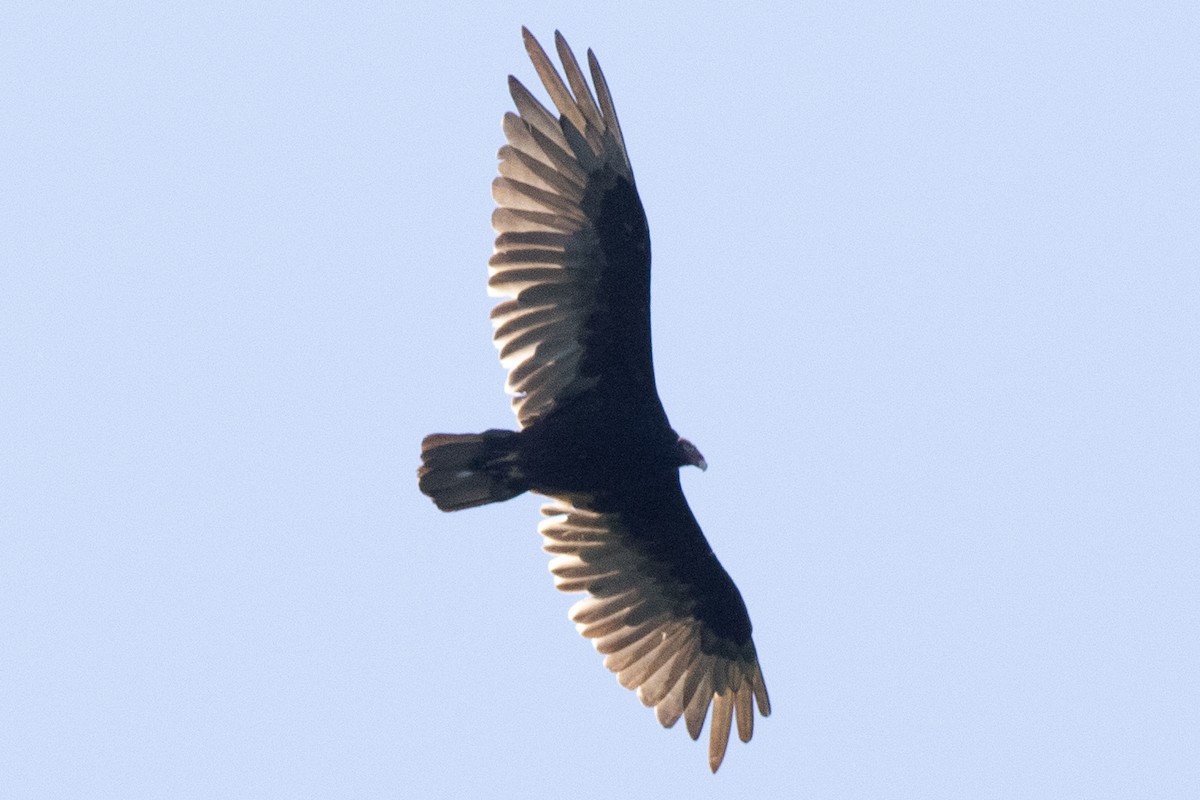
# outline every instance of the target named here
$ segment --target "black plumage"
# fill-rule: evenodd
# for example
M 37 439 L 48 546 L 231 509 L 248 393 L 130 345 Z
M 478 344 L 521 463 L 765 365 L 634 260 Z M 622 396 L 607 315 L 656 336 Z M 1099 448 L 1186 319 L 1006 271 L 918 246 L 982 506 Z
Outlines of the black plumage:
M 751 623 L 739 591 L 713 553 L 683 495 L 677 470 L 683 465 L 707 466 L 697 449 L 672 429 L 655 386 L 650 333 L 650 241 L 648 227 L 609 91 L 593 53 L 587 52 L 595 96 L 565 40 L 556 32 L 556 45 L 566 76 L 565 82 L 535 39 L 524 30 L 526 49 L 559 114 L 552 114 L 514 77 L 508 83 L 519 114 L 505 114 L 504 130 L 509 143 L 500 149 L 500 176 L 494 181 L 496 245 L 489 267 L 488 293 L 509 298 L 493 308 L 494 335 L 521 430 L 466 434 L 434 434 L 424 439 L 418 485 L 444 511 L 501 501 L 530 490 L 550 497 L 540 528 L 558 589 L 588 593 L 569 613 L 577 628 L 606 656 L 604 664 L 669 726 L 684 717 L 690 736 L 697 738 L 712 705 L 709 762 L 714 772 L 722 761 L 734 718 L 742 741 L 750 740 L 755 705 L 764 717 L 771 710 L 754 646 Z

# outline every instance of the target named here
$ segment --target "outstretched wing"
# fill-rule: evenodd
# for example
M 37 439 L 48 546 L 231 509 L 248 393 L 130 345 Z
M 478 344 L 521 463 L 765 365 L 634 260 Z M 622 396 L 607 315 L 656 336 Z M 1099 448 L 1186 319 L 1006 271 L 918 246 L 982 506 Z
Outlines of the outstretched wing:
M 675 472 L 673 486 L 647 487 L 652 502 L 642 504 L 624 497 L 620 511 L 602 512 L 580 509 L 561 499 L 542 508 L 545 518 L 539 526 L 546 551 L 556 556 L 549 566 L 559 590 L 585 591 L 590 595 L 571 608 L 570 616 L 583 636 L 590 638 L 622 685 L 635 690 L 644 705 L 655 707 L 659 722 L 669 728 L 683 716 L 692 739 L 699 738 L 710 704 L 713 708 L 709 746 L 709 765 L 715 773 L 723 758 L 734 718 L 742 742 L 751 740 L 755 703 L 762 717 L 770 714 L 770 704 L 751 634 L 751 623 L 738 589 L 713 554 L 685 500 Z
M 499 176 L 492 185 L 498 207 L 494 213 L 495 252 L 489 263 L 489 294 L 510 297 L 493 308 L 494 340 L 508 374 L 506 385 L 520 424 L 525 428 L 575 396 L 592 389 L 665 420 L 655 387 L 651 353 L 649 304 L 650 248 L 648 229 L 608 87 L 594 55 L 588 51 L 588 62 L 596 92 L 594 97 L 570 48 L 558 32 L 554 38 L 567 77 L 565 82 L 534 37 L 523 28 L 526 49 L 559 115 L 549 112 L 515 77 L 508 80 L 518 113 L 503 117 L 508 144 L 499 150 Z

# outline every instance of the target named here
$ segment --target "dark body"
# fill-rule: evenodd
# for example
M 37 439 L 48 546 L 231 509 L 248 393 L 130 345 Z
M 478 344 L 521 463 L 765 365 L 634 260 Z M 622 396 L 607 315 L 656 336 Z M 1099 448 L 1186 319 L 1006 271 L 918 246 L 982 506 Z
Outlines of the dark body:
M 710 626 L 713 633 L 743 647 L 751 641 L 752 625 L 739 590 L 717 559 L 688 505 L 680 483 L 677 437 L 668 427 L 669 437 L 656 430 L 609 426 L 603 416 L 588 412 L 588 398 L 581 398 L 580 405 L 563 409 L 568 413 L 552 415 L 517 434 L 518 465 L 530 490 L 552 497 L 568 497 L 573 505 L 602 513 L 618 514 L 627 530 L 629 542 L 680 584 L 692 587 L 699 600 L 693 612 Z

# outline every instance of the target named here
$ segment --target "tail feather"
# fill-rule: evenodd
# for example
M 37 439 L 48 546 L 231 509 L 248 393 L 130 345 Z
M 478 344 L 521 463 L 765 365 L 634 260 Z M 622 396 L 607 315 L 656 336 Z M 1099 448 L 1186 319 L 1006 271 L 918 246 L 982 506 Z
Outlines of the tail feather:
M 422 441 L 422 465 L 418 470 L 419 487 L 442 511 L 452 511 L 509 499 L 524 492 L 527 487 L 516 463 L 516 432 L 494 429 L 478 434 L 431 434 Z

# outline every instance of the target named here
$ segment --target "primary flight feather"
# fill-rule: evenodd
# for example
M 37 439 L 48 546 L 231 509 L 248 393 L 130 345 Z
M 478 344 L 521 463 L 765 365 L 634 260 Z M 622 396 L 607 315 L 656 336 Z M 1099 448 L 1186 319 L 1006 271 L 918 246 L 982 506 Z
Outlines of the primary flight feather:
M 742 741 L 751 739 L 755 710 L 767 717 L 770 705 L 751 634 L 752 628 L 741 594 L 712 551 L 683 495 L 677 470 L 684 465 L 707 466 L 697 448 L 672 429 L 655 388 L 650 335 L 650 244 L 648 227 L 607 83 L 591 50 L 587 58 L 595 95 L 562 35 L 554 34 L 565 80 L 535 38 L 523 28 L 526 50 L 558 114 L 549 111 L 513 76 L 508 85 L 518 113 L 506 113 L 503 126 L 508 143 L 499 150 L 499 176 L 493 181 L 495 251 L 489 263 L 488 293 L 507 298 L 491 310 L 494 334 L 520 430 L 465 434 L 434 434 L 423 439 L 419 486 L 444 512 L 497 502 L 530 490 L 550 497 L 539 526 L 558 589 L 588 594 L 569 611 L 571 620 L 605 657 L 604 664 L 669 727 L 682 718 L 692 738 L 698 738 L 711 705 L 709 764 L 714 773 L 722 761 L 734 721 Z

